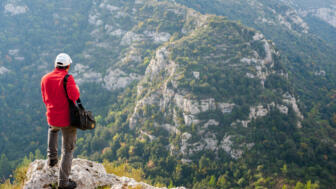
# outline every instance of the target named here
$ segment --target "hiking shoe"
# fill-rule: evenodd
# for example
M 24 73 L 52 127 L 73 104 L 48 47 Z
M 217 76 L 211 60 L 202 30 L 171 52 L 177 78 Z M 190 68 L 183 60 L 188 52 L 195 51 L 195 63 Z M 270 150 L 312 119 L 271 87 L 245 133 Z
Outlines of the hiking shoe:
M 58 189 L 75 189 L 77 186 L 76 182 L 75 182 L 70 179 L 69 180 L 68 185 L 65 187 L 58 187 Z
M 47 164 L 48 162 L 49 167 L 53 167 L 58 163 L 58 159 L 48 159 Z

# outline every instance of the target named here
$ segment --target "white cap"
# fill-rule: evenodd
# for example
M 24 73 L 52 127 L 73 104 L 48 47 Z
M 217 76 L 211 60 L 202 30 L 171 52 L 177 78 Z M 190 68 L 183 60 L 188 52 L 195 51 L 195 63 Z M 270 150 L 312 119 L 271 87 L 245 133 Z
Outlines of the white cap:
M 72 62 L 72 60 L 68 54 L 64 53 L 60 53 L 59 56 L 58 54 L 55 60 L 55 67 L 59 66 L 63 66 L 64 67 L 70 65 Z

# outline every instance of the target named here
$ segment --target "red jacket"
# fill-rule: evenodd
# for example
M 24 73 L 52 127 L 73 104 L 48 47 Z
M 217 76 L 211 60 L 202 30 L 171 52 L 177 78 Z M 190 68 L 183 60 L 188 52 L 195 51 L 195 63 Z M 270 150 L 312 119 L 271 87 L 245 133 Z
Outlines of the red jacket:
M 47 74 L 42 78 L 41 83 L 41 90 L 43 102 L 45 103 L 47 111 L 46 113 L 48 124 L 52 126 L 59 127 L 65 127 L 70 125 L 69 105 L 63 85 L 63 80 L 65 76 L 68 72 L 65 70 L 57 69 Z M 79 98 L 80 94 L 79 90 L 75 82 L 73 77 L 70 75 L 67 82 L 67 90 L 69 98 L 75 102 Z

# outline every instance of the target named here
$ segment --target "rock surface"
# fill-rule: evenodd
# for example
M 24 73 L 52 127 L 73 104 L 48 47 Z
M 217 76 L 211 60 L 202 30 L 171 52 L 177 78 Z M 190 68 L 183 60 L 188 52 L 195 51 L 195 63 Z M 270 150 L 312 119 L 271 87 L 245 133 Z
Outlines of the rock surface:
M 110 189 L 119 189 L 133 187 L 140 187 L 144 189 L 160 189 L 142 182 L 138 182 L 131 178 L 123 177 L 119 177 L 113 174 L 106 173 L 105 169 L 102 164 L 87 160 L 77 158 L 73 160 L 71 174 L 70 179 L 74 180 L 77 184 L 77 188 L 82 189 L 93 189 L 102 186 L 107 186 L 112 188 Z M 41 188 L 51 189 L 53 185 L 57 183 L 58 166 L 51 168 L 47 165 L 47 160 L 36 160 L 30 164 L 27 174 L 27 181 L 25 182 L 24 189 L 43 189 Z M 183 187 L 178 187 L 175 189 L 186 189 Z
M 0 66 L 0 75 L 6 73 L 10 71 L 6 68 L 4 67 L 3 67 Z
M 336 14 L 335 9 L 329 8 L 321 8 L 317 9 L 314 9 L 302 11 L 300 13 L 304 16 L 310 15 L 310 14 L 324 21 L 329 24 L 335 28 L 336 28 Z
M 23 14 L 27 12 L 28 11 L 28 7 L 26 6 L 21 6 L 9 3 L 5 5 L 4 8 L 4 12 L 7 13 L 11 14 L 12 16 L 15 15 Z

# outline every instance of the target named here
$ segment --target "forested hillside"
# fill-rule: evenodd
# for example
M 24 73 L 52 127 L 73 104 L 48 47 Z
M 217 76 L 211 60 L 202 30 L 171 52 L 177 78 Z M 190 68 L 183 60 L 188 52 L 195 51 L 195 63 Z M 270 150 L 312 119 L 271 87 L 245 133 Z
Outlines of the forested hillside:
M 0 67 L 2 71 L 0 73 L 0 96 L 1 94 L 0 103 L 1 107 L 0 114 L 1 136 L 0 138 L 1 168 L 6 167 L 0 170 L 1 177 L 8 176 L 16 164 L 26 155 L 33 153 L 38 149 L 44 153 L 46 148 L 47 127 L 45 117 L 45 110 L 41 101 L 40 88 L 40 78 L 48 71 L 52 70 L 53 66 L 52 63 L 55 56 L 61 51 L 66 51 L 75 56 L 80 52 L 88 38 L 88 33 L 85 32 L 87 24 L 87 13 L 90 4 L 83 1 L 79 6 L 74 2 L 69 4 L 68 1 L 47 2 L 45 1 L 1 1 L 0 16 L 0 58 Z
M 94 112 L 99 125 L 93 132 L 79 132 L 75 155 L 98 161 L 107 160 L 119 166 L 131 166 L 140 171 L 149 182 L 167 186 L 185 186 L 189 188 L 252 188 L 256 187 L 281 188 L 285 185 L 292 187 L 304 187 L 304 183 L 313 187 L 332 188 L 335 183 L 336 133 L 336 74 L 335 42 L 332 37 L 336 30 L 333 25 L 320 19 L 311 11 L 311 7 L 334 9 L 330 3 L 320 7 L 314 5 L 303 7 L 300 1 L 271 1 L 255 0 L 245 1 L 159 0 L 110 0 L 32 1 L 6 0 L 0 3 L 0 43 L 0 128 L 0 177 L 7 178 L 24 157 L 30 155 L 29 159 L 44 157 L 46 151 L 47 127 L 44 108 L 40 94 L 40 77 L 53 69 L 53 60 L 58 53 L 66 52 L 71 55 L 74 63 L 70 70 L 80 88 L 82 101 L 86 107 Z M 308 11 L 305 18 L 302 11 Z

